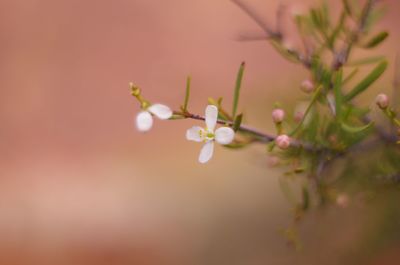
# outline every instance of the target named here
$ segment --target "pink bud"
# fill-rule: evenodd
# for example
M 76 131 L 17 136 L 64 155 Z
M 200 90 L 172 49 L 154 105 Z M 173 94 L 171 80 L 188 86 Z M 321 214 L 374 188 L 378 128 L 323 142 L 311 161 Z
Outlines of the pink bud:
M 274 109 L 272 113 L 272 119 L 274 123 L 280 123 L 284 120 L 285 114 L 284 110 L 280 109 Z
M 311 80 L 307 79 L 305 80 L 301 83 L 301 89 L 306 93 L 311 93 L 315 90 L 315 86 L 313 82 Z
M 388 107 L 389 103 L 389 99 L 387 95 L 382 93 L 378 95 L 377 94 L 376 100 L 376 104 L 382 109 L 386 109 Z
M 280 135 L 276 137 L 275 141 L 278 147 L 282 149 L 287 149 L 290 145 L 290 138 L 286 135 Z

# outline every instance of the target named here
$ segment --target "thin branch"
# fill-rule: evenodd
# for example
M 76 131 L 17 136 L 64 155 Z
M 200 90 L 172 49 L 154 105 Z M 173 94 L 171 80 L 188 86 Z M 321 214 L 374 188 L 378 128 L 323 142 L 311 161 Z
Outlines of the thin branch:
M 282 18 L 283 14 L 284 6 L 280 6 L 278 9 L 277 20 L 277 30 L 272 30 L 254 10 L 247 5 L 241 0 L 230 0 L 235 4 L 260 26 L 267 35 L 263 37 L 258 36 L 254 37 L 249 37 L 245 36 L 239 37 L 239 41 L 251 41 L 266 40 L 270 40 L 274 41 L 281 46 L 285 46 L 282 44 L 283 37 L 282 28 Z M 308 57 L 305 56 L 294 50 L 287 51 L 298 60 L 301 64 L 308 69 L 312 68 L 311 67 L 311 63 Z
M 354 44 L 358 41 L 360 34 L 364 32 L 366 27 L 367 21 L 371 13 L 373 7 L 377 0 L 367 0 L 367 1 L 363 9 L 359 20 L 358 23 L 357 29 L 353 32 L 350 35 L 347 41 L 347 42 L 341 50 L 335 54 L 334 55 L 334 59 L 332 65 L 333 70 L 339 70 L 348 60 L 351 51 Z
M 238 129 L 239 132 L 250 134 L 256 137 L 255 141 L 263 143 L 269 143 L 274 141 L 277 136 L 270 134 L 262 132 L 259 130 L 245 125 L 241 125 Z M 295 139 L 291 139 L 291 146 L 297 148 L 302 148 L 305 150 L 312 152 L 319 152 L 322 150 L 328 149 L 320 146 L 316 146 L 311 143 L 305 142 L 300 141 Z M 174 114 L 182 117 L 188 119 L 200 120 L 205 121 L 205 117 L 200 115 L 194 114 L 187 112 L 186 113 L 180 112 L 174 112 Z M 217 122 L 218 124 L 225 125 L 232 127 L 235 122 L 222 120 L 218 119 Z
M 282 37 L 281 33 L 276 31 L 273 31 L 263 20 L 256 12 L 242 1 L 240 0 L 230 0 L 235 4 L 241 9 L 251 18 L 263 29 L 263 31 L 267 34 L 268 38 L 277 39 L 281 39 Z

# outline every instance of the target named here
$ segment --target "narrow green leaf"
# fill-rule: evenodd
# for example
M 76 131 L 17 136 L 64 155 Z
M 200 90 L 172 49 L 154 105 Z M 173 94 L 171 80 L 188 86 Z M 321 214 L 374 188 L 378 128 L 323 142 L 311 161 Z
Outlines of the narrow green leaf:
M 342 83 L 342 85 L 344 85 L 348 82 L 358 73 L 359 69 L 357 68 L 356 68 L 345 78 L 344 79 Z
M 352 134 L 364 132 L 370 129 L 374 124 L 375 123 L 371 122 L 365 125 L 361 126 L 355 126 L 349 125 L 343 122 L 341 124 L 341 128 L 345 131 Z
M 223 145 L 223 147 L 231 149 L 240 149 L 244 148 L 248 146 L 248 143 L 242 142 L 235 142 L 225 145 Z
M 342 0 L 343 5 L 344 9 L 349 16 L 352 16 L 352 12 L 353 14 L 351 6 L 348 0 Z
M 372 84 L 383 74 L 387 67 L 388 63 L 384 61 L 377 66 L 359 83 L 345 96 L 345 101 L 349 101 L 364 91 Z
M 337 38 L 339 34 L 343 28 L 346 17 L 346 12 L 344 11 L 342 11 L 339 21 L 328 40 L 328 43 L 329 47 L 334 48 L 334 45 Z
M 306 110 L 301 121 L 298 124 L 288 135 L 291 136 L 295 135 L 302 126 L 306 118 L 311 110 L 313 106 L 316 102 L 320 95 L 321 90 L 321 86 L 318 86 L 316 90 L 311 101 Z
M 300 62 L 298 57 L 297 57 L 295 53 L 282 45 L 282 43 L 272 40 L 270 40 L 270 42 L 273 48 L 283 56 L 283 57 L 291 62 L 295 63 L 299 63 Z
M 330 15 L 329 6 L 327 2 L 327 0 L 324 0 L 322 4 L 320 15 L 323 28 L 325 29 L 329 27 L 330 25 Z
M 245 67 L 245 62 L 242 62 L 239 68 L 236 80 L 234 92 L 233 105 L 232 114 L 232 118 L 235 119 L 236 114 L 239 100 L 240 94 L 240 90 L 243 77 L 243 75 Z
M 232 127 L 235 132 L 239 129 L 243 118 L 243 114 L 242 113 L 238 115 L 235 118 L 234 122 L 233 127 Z
M 320 17 L 317 10 L 313 8 L 310 11 L 310 16 L 314 25 L 316 28 L 320 28 L 322 27 L 322 23 L 321 22 Z
M 343 72 L 342 68 L 336 73 L 336 77 L 335 79 L 333 88 L 335 99 L 335 106 L 336 118 L 339 122 L 342 118 L 342 109 L 343 101 L 344 103 L 341 87 L 342 89 L 342 78 Z
M 389 35 L 389 33 L 385 31 L 379 33 L 368 41 L 363 47 L 366 48 L 373 48 L 377 46 L 383 42 Z
M 374 57 L 369 57 L 360 59 L 358 60 L 352 61 L 347 63 L 346 66 L 350 66 L 351 67 L 364 65 L 376 63 L 381 61 L 386 57 L 382 56 L 372 56 Z
M 188 75 L 186 82 L 186 91 L 184 101 L 183 107 L 183 111 L 186 112 L 187 110 L 189 100 L 190 96 L 191 77 L 189 76 Z

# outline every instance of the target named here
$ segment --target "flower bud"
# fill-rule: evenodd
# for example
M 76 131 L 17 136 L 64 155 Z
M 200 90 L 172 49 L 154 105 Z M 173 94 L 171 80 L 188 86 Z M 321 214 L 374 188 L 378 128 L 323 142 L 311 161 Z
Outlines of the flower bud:
M 280 109 L 274 109 L 272 113 L 272 119 L 274 123 L 281 123 L 284 119 L 285 118 L 285 114 L 284 110 Z
M 286 135 L 280 135 L 276 137 L 275 141 L 277 145 L 280 149 L 287 149 L 290 145 L 290 138 Z
M 315 86 L 313 82 L 311 80 L 307 79 L 305 80 L 301 83 L 301 87 L 302 91 L 304 91 L 306 93 L 311 93 L 315 90 Z
M 129 83 L 129 86 L 131 90 L 131 94 L 136 97 L 138 97 L 139 96 L 141 92 L 139 87 L 135 86 L 133 83 Z
M 376 100 L 376 104 L 380 107 L 378 108 L 385 109 L 388 107 L 389 103 L 389 99 L 387 95 L 382 93 L 378 95 L 377 94 Z

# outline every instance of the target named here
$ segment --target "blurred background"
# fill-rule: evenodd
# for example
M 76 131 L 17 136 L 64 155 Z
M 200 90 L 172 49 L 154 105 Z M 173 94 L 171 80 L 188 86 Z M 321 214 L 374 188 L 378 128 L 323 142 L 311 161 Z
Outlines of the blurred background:
M 88 1 L 76 0 L 0 0 L 0 264 L 93 264 L 184 265 L 333 264 L 398 264 L 400 239 L 376 236 L 374 228 L 383 217 L 392 220 L 390 214 L 376 216 L 376 208 L 356 206 L 343 209 L 338 207 L 309 214 L 301 224 L 302 251 L 297 251 L 287 244 L 281 233 L 292 221 L 291 207 L 280 191 L 278 178 L 283 172 L 269 167 L 264 146 L 255 146 L 242 151 L 232 151 L 218 147 L 211 162 L 201 166 L 197 161 L 200 145 L 185 140 L 185 130 L 199 121 L 156 121 L 151 132 L 143 134 L 137 132 L 133 123 L 139 106 L 129 94 L 128 84 L 131 80 L 141 87 L 146 98 L 178 108 L 183 99 L 186 75 L 192 75 L 192 94 L 190 107 L 193 112 L 202 113 L 209 97 L 224 96 L 229 109 L 237 69 L 242 60 L 247 64 L 240 105 L 246 116 L 246 123 L 267 131 L 272 131 L 270 112 L 276 100 L 288 105 L 303 97 L 297 85 L 308 75 L 305 70 L 284 60 L 264 41 L 238 43 L 237 38 L 243 33 L 262 34 L 258 26 L 230 1 L 139 0 Z M 391 35 L 387 42 L 375 50 L 375 54 L 386 54 L 391 62 L 399 50 L 400 34 L 398 13 L 400 4 L 397 0 L 386 0 L 387 15 L 377 27 L 388 29 Z M 268 22 L 274 24 L 277 8 L 282 0 L 247 0 Z M 285 21 L 289 26 L 291 12 L 306 12 L 307 8 L 318 1 L 294 1 L 284 1 L 287 7 Z M 377 85 L 377 89 L 389 92 L 393 71 L 391 67 Z M 289 35 L 288 44 L 296 46 L 296 40 Z M 327 1 L 336 8 L 340 1 Z M 376 91 L 365 96 L 372 99 Z M 395 228 L 400 223 L 390 223 Z

